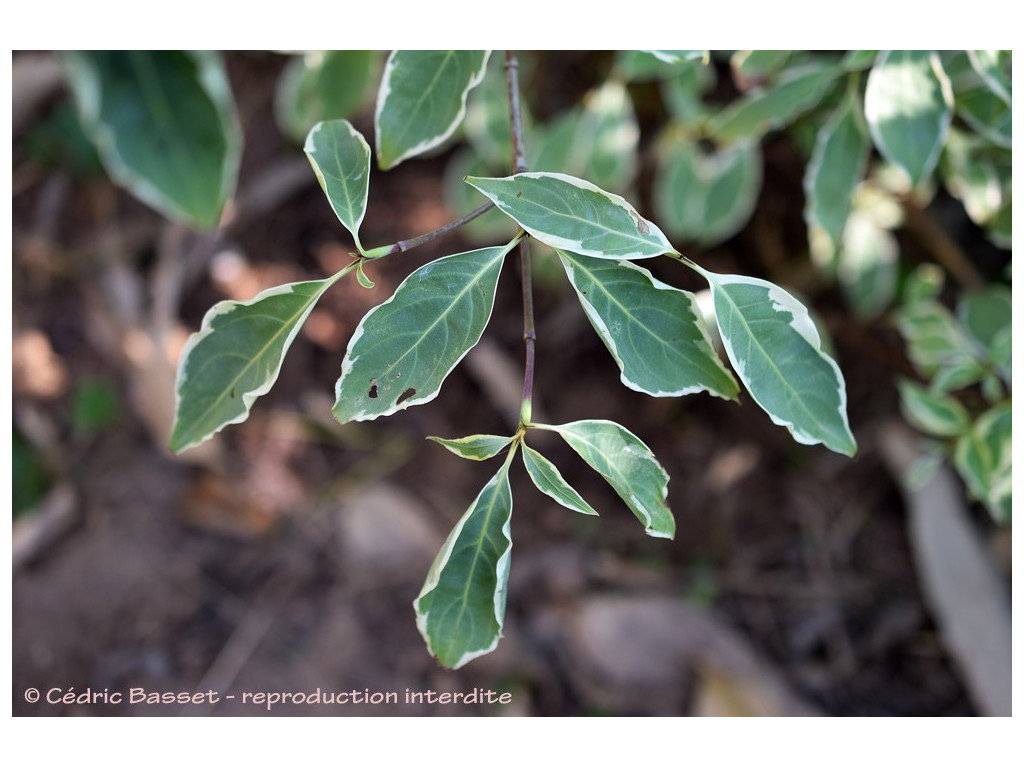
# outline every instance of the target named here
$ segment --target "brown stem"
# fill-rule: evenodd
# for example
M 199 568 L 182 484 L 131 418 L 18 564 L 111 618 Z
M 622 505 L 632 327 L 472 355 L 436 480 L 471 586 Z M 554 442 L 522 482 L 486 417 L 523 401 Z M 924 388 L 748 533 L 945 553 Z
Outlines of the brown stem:
M 966 289 L 977 289 L 986 285 L 983 278 L 960 247 L 927 211 L 923 210 L 910 200 L 903 200 L 904 226 L 950 273 Z

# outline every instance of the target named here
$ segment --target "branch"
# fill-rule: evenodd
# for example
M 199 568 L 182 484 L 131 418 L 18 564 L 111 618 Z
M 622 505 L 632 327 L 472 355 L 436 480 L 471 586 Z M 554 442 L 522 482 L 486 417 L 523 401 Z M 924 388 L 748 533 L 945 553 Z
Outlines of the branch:
M 523 298 L 525 359 L 524 384 L 520 417 L 523 425 L 528 424 L 532 418 L 533 385 L 534 381 L 536 331 L 534 317 L 534 307 L 532 287 L 532 269 L 529 237 L 525 237 L 519 244 Z M 518 61 L 514 51 L 505 51 L 505 65 L 509 102 L 512 142 L 514 157 L 513 173 L 521 173 L 527 170 L 523 137 L 518 72 Z
M 458 229 L 489 210 L 494 206 L 493 202 L 489 201 L 483 205 L 467 214 L 435 230 L 408 240 L 399 241 L 392 245 L 388 245 L 373 249 L 365 253 L 365 257 L 369 259 L 381 258 L 388 255 L 404 252 L 445 236 Z

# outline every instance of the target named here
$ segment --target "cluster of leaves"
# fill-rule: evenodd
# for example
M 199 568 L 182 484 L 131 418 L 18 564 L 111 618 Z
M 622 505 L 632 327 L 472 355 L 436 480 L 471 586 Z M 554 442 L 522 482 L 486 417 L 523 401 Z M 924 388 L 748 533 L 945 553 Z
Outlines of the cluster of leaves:
M 923 266 L 908 282 L 902 306 L 896 313 L 897 326 L 907 341 L 910 358 L 927 387 L 906 379 L 898 383 L 903 409 L 907 420 L 935 441 L 930 455 L 915 470 L 913 480 L 922 479 L 940 457 L 951 454 L 954 464 L 972 494 L 982 502 L 998 522 L 1011 522 L 1012 492 L 1011 447 L 1012 418 L 1011 387 L 1011 291 L 999 284 L 962 295 L 953 314 L 936 299 L 942 286 L 941 272 Z M 979 384 L 980 403 L 971 389 Z
M 630 97 L 630 83 L 658 79 L 673 118 L 659 140 L 654 205 L 670 236 L 707 245 L 734 234 L 749 217 L 761 183 L 760 137 L 824 106 L 835 110 L 817 136 L 808 170 L 808 218 L 815 254 L 826 254 L 839 275 L 876 245 L 856 211 L 868 150 L 864 111 L 879 150 L 918 183 L 932 171 L 940 152 L 918 157 L 923 127 L 870 105 L 899 99 L 901 77 L 920 77 L 923 63 L 940 82 L 937 92 L 948 103 L 939 57 L 854 51 L 839 61 L 791 52 L 739 52 L 729 60 L 738 83 L 755 85 L 724 111 L 704 102 L 714 74 L 706 51 L 619 52 L 611 77 L 569 112 L 542 126 L 525 111 L 527 172 L 502 176 L 512 164 L 515 142 L 502 63 L 484 51 L 395 51 L 382 64 L 374 114 L 375 159 L 383 171 L 443 146 L 461 132 L 470 147 L 454 156 L 448 185 L 455 209 L 467 210 L 488 199 L 494 208 L 465 228 L 495 244 L 446 256 L 415 270 L 358 324 L 341 364 L 333 413 L 340 422 L 376 419 L 436 398 L 444 380 L 481 337 L 490 318 L 504 259 L 524 238 L 546 247 L 539 257 L 567 276 L 585 314 L 618 365 L 624 386 L 661 398 L 701 392 L 737 400 L 741 387 L 715 351 L 694 295 L 661 282 L 634 262 L 664 255 L 699 272 L 709 283 L 717 328 L 733 371 L 757 404 L 801 444 L 819 444 L 851 456 L 857 448 L 847 421 L 845 385 L 804 306 L 779 286 L 757 278 L 713 273 L 681 255 L 662 230 L 627 202 L 639 169 L 639 130 Z M 286 135 L 305 136 L 305 152 L 335 214 L 354 240 L 352 263 L 322 279 L 277 286 L 246 302 L 222 301 L 210 310 L 184 350 L 179 368 L 177 415 L 169 446 L 181 452 L 246 417 L 256 399 L 273 386 L 289 346 L 321 296 L 348 273 L 372 289 L 364 264 L 406 250 L 401 243 L 365 249 L 359 237 L 369 195 L 371 147 L 343 114 L 362 105 L 379 69 L 374 53 L 334 52 L 297 57 L 279 83 L 278 118 Z M 415 603 L 417 622 L 431 652 L 446 666 L 457 667 L 495 647 L 501 634 L 511 550 L 511 463 L 520 449 L 527 474 L 541 491 L 572 511 L 597 514 L 551 462 L 526 443 L 531 430 L 554 431 L 607 481 L 653 537 L 673 537 L 676 525 L 666 503 L 668 476 L 644 443 L 622 425 L 597 419 L 561 424 L 533 423 L 530 398 L 524 394 L 521 426 L 512 434 L 433 439 L 463 458 L 482 461 L 504 454 L 504 461 L 450 533 Z M 212 226 L 232 192 L 241 138 L 222 67 L 214 55 L 163 53 L 78 53 L 68 57 L 71 82 L 87 129 L 111 175 L 161 211 L 199 226 Z M 993 178 L 1010 205 L 999 155 L 967 142 L 958 156 L 964 199 Z M 1001 72 L 1002 63 L 974 57 L 969 66 Z M 995 107 L 975 95 L 971 115 Z M 865 108 L 857 85 L 868 68 Z M 899 142 L 907 129 L 919 139 Z M 997 230 L 1002 213 L 989 217 Z

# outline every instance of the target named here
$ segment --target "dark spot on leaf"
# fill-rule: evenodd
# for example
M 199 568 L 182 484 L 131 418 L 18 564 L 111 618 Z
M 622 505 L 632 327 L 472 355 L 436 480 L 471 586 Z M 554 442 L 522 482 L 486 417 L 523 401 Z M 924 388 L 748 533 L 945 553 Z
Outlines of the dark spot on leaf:
M 522 197 L 522 193 L 521 191 L 516 194 L 516 198 L 520 198 Z
M 400 404 L 412 397 L 416 394 L 416 390 L 410 387 L 403 392 L 398 398 L 395 405 Z
M 378 389 L 376 384 L 372 384 L 369 390 L 368 395 L 371 399 L 376 399 L 378 396 Z
M 230 392 L 230 397 L 233 399 L 237 397 L 235 388 L 233 386 Z

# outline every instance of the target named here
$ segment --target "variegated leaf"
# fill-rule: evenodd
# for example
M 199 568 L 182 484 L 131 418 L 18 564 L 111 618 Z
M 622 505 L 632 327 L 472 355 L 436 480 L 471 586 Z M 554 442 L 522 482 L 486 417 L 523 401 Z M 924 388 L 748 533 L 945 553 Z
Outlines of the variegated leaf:
M 341 422 L 369 420 L 433 400 L 438 394 L 443 381 L 480 338 L 491 314 L 498 275 L 505 256 L 516 241 L 505 246 L 481 249 L 441 258 L 414 271 L 403 281 L 390 299 L 367 313 L 355 330 L 342 363 L 341 374 L 336 387 L 335 417 Z
M 560 173 L 522 173 L 504 178 L 483 178 L 469 177 L 465 180 L 493 201 L 498 207 L 538 240 L 552 247 L 599 258 L 616 259 L 638 259 L 676 252 L 659 228 L 645 219 L 622 197 L 605 191 L 586 181 Z
M 333 210 L 341 222 L 351 234 L 360 253 L 364 252 L 358 234 L 367 206 L 370 165 L 370 148 L 361 134 L 345 119 L 317 123 L 310 131 L 305 142 L 304 151 Z
M 733 367 L 754 399 L 776 424 L 788 428 L 796 442 L 811 445 L 820 443 L 833 450 L 851 456 L 856 452 L 856 443 L 847 422 L 845 381 L 835 361 L 823 351 L 819 334 L 805 307 L 786 291 L 768 281 L 744 276 L 715 274 L 694 266 L 712 286 L 717 322 L 727 353 Z
M 514 454 L 513 449 L 500 469 L 481 491 L 451 532 L 434 561 L 419 595 L 414 602 L 418 628 L 430 652 L 445 668 L 458 669 L 470 661 L 495 649 L 501 636 L 505 612 L 512 543 L 510 525 L 513 501 L 508 476 L 509 465 Z
M 648 536 L 663 538 L 675 538 L 675 521 L 666 502 L 669 477 L 648 447 L 632 433 L 620 425 L 606 420 L 583 420 L 560 425 L 532 425 L 537 428 L 555 431 L 594 469 L 600 473 L 644 525 Z
M 542 492 L 566 508 L 583 514 L 596 516 L 598 513 L 566 482 L 556 466 L 537 451 L 523 444 L 523 461 L 528 474 L 536 487 Z
M 245 302 L 222 301 L 209 310 L 203 320 L 201 329 L 190 337 L 181 355 L 176 382 L 177 401 L 175 421 L 169 445 L 176 454 L 202 442 L 229 424 L 239 423 L 247 419 L 253 402 L 271 389 L 277 378 L 285 355 L 299 330 L 321 295 L 347 270 L 324 280 L 288 284 L 272 288 Z
M 672 287 L 655 279 L 649 272 L 626 261 L 615 262 L 559 251 L 559 257 L 591 323 L 619 366 L 623 384 L 629 388 L 655 396 L 680 396 L 702 391 L 727 399 L 735 398 L 739 388 L 714 351 L 699 309 L 692 294 Z
M 467 95 L 484 78 L 489 51 L 456 51 L 396 50 L 391 53 L 385 67 L 377 99 L 375 118 L 377 158 L 381 170 L 391 169 L 407 159 L 421 154 L 441 144 L 455 132 L 465 116 Z

